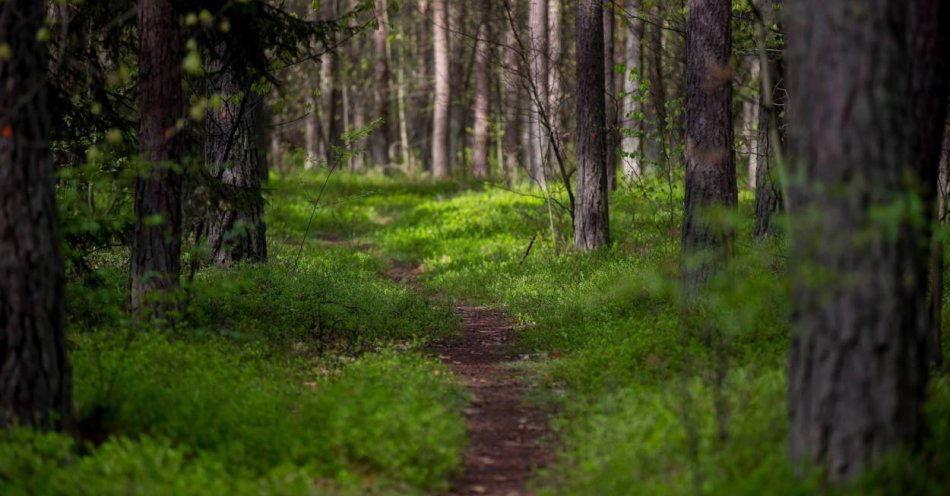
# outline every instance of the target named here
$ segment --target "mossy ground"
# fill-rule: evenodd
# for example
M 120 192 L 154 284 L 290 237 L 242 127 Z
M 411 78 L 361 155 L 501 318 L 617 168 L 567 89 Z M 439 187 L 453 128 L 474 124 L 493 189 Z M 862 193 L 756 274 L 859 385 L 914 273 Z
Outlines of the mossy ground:
M 735 262 L 714 282 L 702 305 L 684 310 L 677 285 L 679 192 L 653 183 L 619 188 L 611 198 L 612 247 L 585 255 L 568 251 L 569 219 L 561 207 L 549 208 L 536 190 L 339 174 L 332 177 L 317 209 L 300 257 L 296 255 L 324 177 L 316 172 L 271 179 L 267 219 L 272 258 L 268 264 L 201 270 L 185 288 L 183 311 L 169 331 L 134 330 L 125 317 L 125 255 L 116 251 L 99 257 L 96 287 L 74 281 L 69 287 L 68 318 L 77 412 L 91 442 L 16 429 L 0 445 L 0 492 L 7 494 L 278 494 L 415 493 L 446 487 L 466 445 L 461 410 L 466 395 L 423 350 L 425 344 L 456 332 L 458 324 L 447 303 L 459 299 L 501 308 L 518 322 L 518 344 L 537 382 L 532 398 L 555 411 L 557 463 L 537 476 L 534 484 L 541 494 L 812 494 L 821 478 L 794 478 L 786 459 L 785 367 L 788 342 L 788 292 L 783 242 L 754 243 L 750 238 L 750 195 L 742 196 L 739 215 L 729 218 L 741 231 Z M 950 378 L 942 371 L 933 380 L 927 408 L 931 439 L 919 456 L 900 456 L 845 491 L 860 494 L 940 494 L 950 472 Z M 383 274 L 388 261 L 421 263 L 426 297 L 388 280 Z

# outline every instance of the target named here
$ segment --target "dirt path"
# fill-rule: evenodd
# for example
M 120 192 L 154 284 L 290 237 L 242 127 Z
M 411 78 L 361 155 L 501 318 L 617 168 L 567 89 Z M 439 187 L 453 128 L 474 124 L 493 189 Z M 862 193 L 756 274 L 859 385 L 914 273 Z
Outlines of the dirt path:
M 477 495 L 517 496 L 528 495 L 526 485 L 535 469 L 548 463 L 548 454 L 541 442 L 546 433 L 546 416 L 541 410 L 526 403 L 524 399 L 525 385 L 518 372 L 507 365 L 516 358 L 508 345 L 512 337 L 512 325 L 501 312 L 484 307 L 457 305 L 454 310 L 462 322 L 462 336 L 438 343 L 431 348 L 466 385 L 472 394 L 472 402 L 465 412 L 470 445 L 464 461 L 464 470 L 446 496 Z M 398 265 L 388 272 L 393 279 L 412 285 L 418 269 Z

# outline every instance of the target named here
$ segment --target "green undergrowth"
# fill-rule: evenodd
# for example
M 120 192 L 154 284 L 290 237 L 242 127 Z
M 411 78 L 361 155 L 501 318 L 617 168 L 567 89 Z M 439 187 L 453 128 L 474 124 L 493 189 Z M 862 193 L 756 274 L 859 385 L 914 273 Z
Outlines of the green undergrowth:
M 447 305 L 434 302 L 384 277 L 385 263 L 353 246 L 327 242 L 318 235 L 337 220 L 322 219 L 298 258 L 298 242 L 307 225 L 303 211 L 315 182 L 302 180 L 293 184 L 298 194 L 273 195 L 269 226 L 271 259 L 267 264 L 201 269 L 180 293 L 181 310 L 160 329 L 135 328 L 126 317 L 126 253 L 108 252 L 93 258 L 95 273 L 73 278 L 67 290 L 67 319 L 79 439 L 17 428 L 0 437 L 0 494 L 146 494 L 417 494 L 445 487 L 460 464 L 466 440 L 461 410 L 468 399 L 444 367 L 421 350 L 428 342 L 457 332 L 458 322 Z
M 810 494 L 823 491 L 819 477 L 802 479 L 791 472 L 786 456 L 785 370 L 789 340 L 785 248 L 781 238 L 758 242 L 751 240 L 752 194 L 741 193 L 739 214 L 722 216 L 719 221 L 733 225 L 740 233 L 734 262 L 715 279 L 699 303 L 684 305 L 678 285 L 681 191 L 652 183 L 622 186 L 611 197 L 612 246 L 587 255 L 570 252 L 570 221 L 563 207 L 567 195 L 554 189 L 552 209 L 537 189 L 510 190 L 503 186 L 405 183 L 393 190 L 388 179 L 338 176 L 330 208 L 319 211 L 314 224 L 329 232 L 356 225 L 342 237 L 373 246 L 377 256 L 422 265 L 421 279 L 428 290 L 454 298 L 502 307 L 519 322 L 519 348 L 536 358 L 529 365 L 543 392 L 535 395 L 558 412 L 553 421 L 560 448 L 557 462 L 537 478 L 535 485 L 541 494 L 583 495 L 674 494 Z M 950 416 L 950 392 L 946 375 L 937 375 L 927 409 L 933 435 L 922 456 L 899 456 L 843 492 L 850 494 L 939 494 L 950 464 L 941 453 L 950 442 L 946 421 Z M 289 178 L 275 187 L 292 190 L 301 179 Z

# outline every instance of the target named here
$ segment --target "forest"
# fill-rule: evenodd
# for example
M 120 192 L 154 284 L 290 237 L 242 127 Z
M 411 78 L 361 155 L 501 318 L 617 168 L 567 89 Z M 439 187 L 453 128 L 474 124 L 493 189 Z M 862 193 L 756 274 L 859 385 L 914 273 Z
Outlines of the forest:
M 950 376 L 946 268 L 950 253 L 950 2 L 939 0 L 0 0 L 0 495 L 525 495 L 950 495 Z

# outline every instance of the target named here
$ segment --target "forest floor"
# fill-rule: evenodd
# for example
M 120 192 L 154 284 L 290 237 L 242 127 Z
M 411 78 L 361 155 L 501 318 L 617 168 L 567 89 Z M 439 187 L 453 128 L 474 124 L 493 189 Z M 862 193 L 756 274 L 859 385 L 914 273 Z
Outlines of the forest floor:
M 678 282 L 681 191 L 661 182 L 622 186 L 611 194 L 611 246 L 588 254 L 569 250 L 571 227 L 565 192 L 553 190 L 558 205 L 549 205 L 538 191 L 522 186 L 455 183 L 377 176 L 304 171 L 270 178 L 267 204 L 268 263 L 203 268 L 183 284 L 180 311 L 170 326 L 143 332 L 128 320 L 128 250 L 118 248 L 88 255 L 94 273 L 71 272 L 67 290 L 67 324 L 76 413 L 84 429 L 104 435 L 92 444 L 61 435 L 16 428 L 0 437 L 0 495 L 209 495 L 337 496 L 508 495 L 575 496 L 796 494 L 946 494 L 950 481 L 950 365 L 934 372 L 925 413 L 932 434 L 918 455 L 897 458 L 844 492 L 827 492 L 817 478 L 801 480 L 787 462 L 785 405 L 789 299 L 783 240 L 761 243 L 751 238 L 752 196 L 742 191 L 738 215 L 722 219 L 740 230 L 735 261 L 710 283 L 709 299 L 689 313 L 717 332 L 723 347 L 712 349 L 684 325 Z
M 454 306 L 454 311 L 461 321 L 461 335 L 444 338 L 432 345 L 431 349 L 466 387 L 470 394 L 470 405 L 464 409 L 469 443 L 460 475 L 456 477 L 447 496 L 481 495 L 502 496 L 521 496 L 529 494 L 528 485 L 537 469 L 545 467 L 552 457 L 552 447 L 544 445 L 548 434 L 546 413 L 539 405 L 530 403 L 526 397 L 526 381 L 522 370 L 512 365 L 521 357 L 514 349 L 513 322 L 500 311 L 482 306 L 473 306 L 459 303 Z M 389 277 L 402 283 L 417 286 L 418 266 L 395 263 L 388 273 Z

